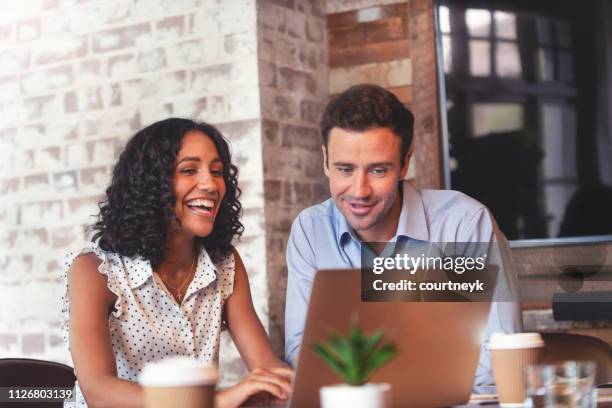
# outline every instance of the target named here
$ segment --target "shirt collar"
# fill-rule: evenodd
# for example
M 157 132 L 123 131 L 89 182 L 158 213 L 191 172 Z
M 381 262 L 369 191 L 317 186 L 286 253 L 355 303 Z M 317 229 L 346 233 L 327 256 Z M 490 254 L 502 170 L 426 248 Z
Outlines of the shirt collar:
M 127 278 L 129 286 L 132 290 L 142 285 L 150 278 L 152 278 L 152 268 L 149 260 L 141 257 L 134 258 L 127 261 L 122 256 L 122 260 L 124 268 L 128 267 L 127 268 Z
M 196 271 L 193 279 L 189 286 L 188 291 L 185 298 L 190 294 L 206 287 L 217 278 L 217 269 L 206 250 L 202 249 L 199 254 L 196 266 Z M 139 257 L 131 261 L 132 268 L 128 270 L 128 281 L 131 289 L 137 288 L 145 283 L 148 279 L 153 277 L 153 271 L 149 260 Z
M 199 254 L 197 262 L 195 275 L 186 292 L 185 299 L 186 299 L 192 294 L 205 288 L 217 278 L 218 272 L 216 265 L 212 261 L 208 253 L 205 249 L 202 249 Z
M 429 233 L 423 201 L 418 191 L 412 187 L 408 181 L 402 181 L 402 206 L 398 222 L 397 232 L 392 241 L 396 241 L 400 237 L 404 237 L 417 240 L 425 241 L 429 241 Z M 338 245 L 341 246 L 351 237 L 358 242 L 360 241 L 345 218 L 332 200 L 332 213 L 335 220 L 337 234 L 336 237 Z
M 348 223 L 344 216 L 337 207 L 333 200 L 334 199 L 330 199 L 331 202 L 333 218 L 335 219 L 336 231 L 336 237 L 338 246 L 341 247 L 346 243 L 348 239 L 353 238 L 357 242 L 361 242 L 358 238 L 354 233 L 352 227 Z
M 420 193 L 410 185 L 409 181 L 403 181 L 402 185 L 403 195 L 402 207 L 398 223 L 398 226 L 395 238 L 402 237 L 423 241 L 429 241 L 429 230 L 424 205 Z

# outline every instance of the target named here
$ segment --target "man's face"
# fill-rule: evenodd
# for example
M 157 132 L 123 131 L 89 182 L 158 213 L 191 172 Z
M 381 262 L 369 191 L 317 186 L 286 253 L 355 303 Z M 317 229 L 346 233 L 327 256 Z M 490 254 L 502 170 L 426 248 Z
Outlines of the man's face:
M 403 168 L 400 161 L 401 138 L 388 128 L 373 128 L 360 132 L 347 130 L 335 127 L 330 131 L 327 149 L 323 146 L 324 162 L 324 172 L 329 177 L 331 195 L 335 203 L 349 224 L 363 241 L 388 241 L 395 234 L 401 208 L 401 201 L 398 195 L 398 182 L 405 177 L 408 167 L 410 153 L 408 153 Z

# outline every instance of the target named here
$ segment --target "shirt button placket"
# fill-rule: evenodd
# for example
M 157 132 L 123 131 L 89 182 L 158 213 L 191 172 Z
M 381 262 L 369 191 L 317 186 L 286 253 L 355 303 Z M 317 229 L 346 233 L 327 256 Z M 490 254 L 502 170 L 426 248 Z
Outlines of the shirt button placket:
M 183 321 L 181 325 L 182 329 L 182 336 L 188 339 L 187 348 L 192 351 L 193 355 L 196 356 L 196 352 L 194 338 L 194 333 L 191 322 L 188 315 L 185 311 L 181 309 L 182 319 Z

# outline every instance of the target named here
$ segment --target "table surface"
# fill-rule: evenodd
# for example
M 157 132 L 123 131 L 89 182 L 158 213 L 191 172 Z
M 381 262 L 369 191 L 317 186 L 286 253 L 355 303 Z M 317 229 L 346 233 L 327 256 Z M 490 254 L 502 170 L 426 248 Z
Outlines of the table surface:
M 483 408 L 485 407 L 490 408 L 499 407 L 496 395 L 492 394 L 478 394 L 480 395 L 473 394 L 468 404 L 466 405 L 462 405 L 456 408 Z M 608 407 L 612 408 L 612 388 L 598 388 L 597 407 Z
M 473 394 L 468 404 L 454 407 L 455 408 L 495 408 L 499 406 L 496 394 Z M 598 388 L 597 408 L 598 407 L 612 408 L 612 388 Z M 271 404 L 257 404 L 259 403 L 244 405 L 247 407 L 256 407 L 260 408 L 264 407 L 273 408 L 280 408 L 287 407 L 287 403 L 278 401 Z

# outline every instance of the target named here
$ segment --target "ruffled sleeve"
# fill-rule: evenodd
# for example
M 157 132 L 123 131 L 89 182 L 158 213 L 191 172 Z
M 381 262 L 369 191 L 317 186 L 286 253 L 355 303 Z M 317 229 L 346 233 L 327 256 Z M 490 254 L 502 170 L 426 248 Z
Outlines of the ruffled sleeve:
M 116 254 L 102 250 L 99 246 L 97 242 L 89 242 L 85 247 L 78 252 L 71 252 L 67 253 L 64 259 L 64 265 L 63 280 L 65 288 L 64 295 L 62 301 L 61 328 L 65 343 L 69 345 L 68 337 L 69 331 L 69 320 L 68 275 L 71 267 L 77 257 L 83 255 L 90 253 L 94 253 L 101 261 L 97 271 L 106 276 L 108 289 L 117 296 L 113 313 L 115 317 L 120 317 L 122 310 L 123 299 L 121 287 L 120 276 L 115 271 L 120 262 Z
M 234 254 L 230 252 L 230 255 L 225 258 L 217 265 L 218 275 L 218 289 L 221 294 L 223 302 L 225 302 L 233 292 L 235 272 L 235 263 Z

